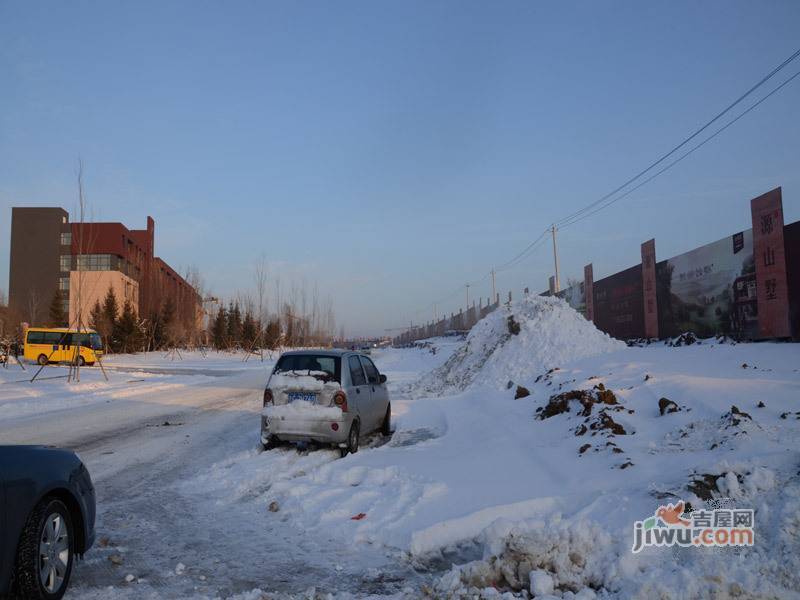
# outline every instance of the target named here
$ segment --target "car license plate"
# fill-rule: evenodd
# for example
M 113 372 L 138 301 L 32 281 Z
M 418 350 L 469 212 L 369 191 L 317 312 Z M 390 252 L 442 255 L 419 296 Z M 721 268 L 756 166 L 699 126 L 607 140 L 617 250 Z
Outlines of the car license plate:
M 288 392 L 288 402 L 301 401 L 305 401 L 311 403 L 317 403 L 317 394 L 313 393 L 299 392 Z

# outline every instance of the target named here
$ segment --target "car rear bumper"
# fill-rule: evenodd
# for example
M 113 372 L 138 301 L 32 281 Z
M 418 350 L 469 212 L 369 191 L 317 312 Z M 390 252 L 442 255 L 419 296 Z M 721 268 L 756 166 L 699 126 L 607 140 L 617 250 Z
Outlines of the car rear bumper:
M 290 442 L 306 442 L 311 441 L 319 443 L 336 445 L 346 443 L 353 417 L 344 412 L 342 419 L 297 418 L 287 417 L 261 417 L 261 440 L 265 445 L 272 436 L 281 441 Z

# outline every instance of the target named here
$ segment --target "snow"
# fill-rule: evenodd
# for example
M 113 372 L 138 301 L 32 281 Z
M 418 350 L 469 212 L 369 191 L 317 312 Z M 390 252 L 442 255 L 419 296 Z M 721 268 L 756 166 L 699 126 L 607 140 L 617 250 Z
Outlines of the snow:
M 269 381 L 270 388 L 274 390 L 300 390 L 310 392 L 320 392 L 341 389 L 340 383 L 333 381 L 326 382 L 316 377 L 329 377 L 328 373 L 308 371 L 306 372 L 293 372 L 281 373 L 272 375 Z
M 530 580 L 530 592 L 535 596 L 551 595 L 554 590 L 554 581 L 550 574 L 546 571 L 539 569 L 537 569 L 530 572 L 529 576 Z
M 602 334 L 556 301 L 529 298 L 492 314 L 465 339 L 440 337 L 411 348 L 375 350 L 371 356 L 390 384 L 394 435 L 363 440 L 359 452 L 342 459 L 332 450 L 258 449 L 261 391 L 274 362 L 242 361 L 241 355 L 185 355 L 183 363 L 160 356 L 113 358 L 109 384 L 94 370 L 82 370 L 82 383 L 70 386 L 62 379 L 15 383 L 22 371 L 0 370 L 0 440 L 56 443 L 76 447 L 88 465 L 100 494 L 98 536 L 112 539 L 107 547 L 96 546 L 75 569 L 75 597 L 96 598 L 277 598 L 304 597 L 485 598 L 514 597 L 607 598 L 800 597 L 800 418 L 800 345 L 772 343 L 626 346 Z M 650 548 L 631 554 L 633 521 L 651 516 L 659 505 L 682 499 L 700 508 L 715 502 L 756 511 L 756 545 L 744 549 Z M 577 390 L 584 394 L 551 415 L 543 411 L 553 396 Z M 306 411 L 329 408 L 295 402 L 271 409 Z M 659 413 L 662 397 L 676 403 L 678 412 Z M 518 336 L 507 331 L 510 314 L 521 327 Z M 108 566 L 111 554 L 123 556 L 124 567 Z M 531 394 L 515 400 L 516 386 L 524 386 Z M 623 429 L 605 429 L 609 419 Z
M 341 408 L 334 406 L 330 407 L 322 406 L 306 401 L 300 400 L 296 400 L 288 404 L 264 407 L 261 415 L 272 418 L 303 419 L 341 420 L 343 414 Z
M 432 371 L 421 379 L 418 386 L 420 393 L 426 394 L 462 391 L 474 383 L 500 389 L 510 382 L 518 382 L 548 369 L 570 361 L 622 349 L 624 344 L 600 331 L 562 300 L 554 297 L 526 296 L 523 300 L 499 307 L 479 322 L 469 333 L 463 346 L 441 367 Z

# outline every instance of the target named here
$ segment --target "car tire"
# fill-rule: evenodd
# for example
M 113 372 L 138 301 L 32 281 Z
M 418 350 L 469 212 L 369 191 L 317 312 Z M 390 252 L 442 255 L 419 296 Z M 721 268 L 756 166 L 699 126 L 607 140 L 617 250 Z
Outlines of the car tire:
M 41 354 L 37 357 L 37 362 L 40 366 L 44 366 L 48 364 L 48 359 L 47 355 Z
M 359 435 L 360 429 L 358 421 L 354 421 L 351 427 L 348 435 L 347 446 L 340 449 L 340 454 L 343 459 L 348 453 L 354 454 L 358 452 L 359 442 Z
M 276 448 L 280 445 L 280 441 L 275 438 L 274 436 L 270 436 L 265 444 L 262 441 L 261 445 L 262 451 L 268 451 Z
M 383 420 L 381 430 L 382 435 L 387 436 L 391 436 L 391 406 L 390 403 L 387 407 L 386 413 Z
M 86 365 L 86 362 L 83 356 L 79 356 L 78 359 L 78 365 L 82 367 Z
M 16 556 L 14 584 L 16 594 L 22 598 L 40 600 L 60 600 L 67 590 L 75 556 L 75 533 L 70 512 L 60 500 L 45 497 L 32 511 L 21 534 Z M 45 569 L 50 563 L 54 567 Z

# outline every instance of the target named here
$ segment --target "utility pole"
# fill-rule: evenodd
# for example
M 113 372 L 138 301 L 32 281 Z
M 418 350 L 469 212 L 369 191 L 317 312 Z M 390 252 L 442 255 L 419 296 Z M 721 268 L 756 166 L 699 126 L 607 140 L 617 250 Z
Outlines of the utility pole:
M 469 307 L 469 292 L 470 284 L 468 283 L 465 285 L 466 289 L 466 308 L 468 311 Z
M 437 305 L 435 302 L 433 306 L 434 310 L 434 321 L 435 323 L 438 322 L 438 314 Z
M 495 274 L 495 270 L 493 267 L 491 271 L 492 283 L 492 296 L 490 304 L 494 304 L 496 300 L 496 289 Z
M 555 292 L 559 292 L 560 290 L 559 261 L 558 258 L 556 236 L 557 229 L 554 223 L 551 228 L 553 244 L 554 261 L 555 271 Z

